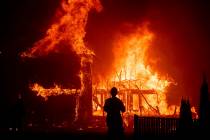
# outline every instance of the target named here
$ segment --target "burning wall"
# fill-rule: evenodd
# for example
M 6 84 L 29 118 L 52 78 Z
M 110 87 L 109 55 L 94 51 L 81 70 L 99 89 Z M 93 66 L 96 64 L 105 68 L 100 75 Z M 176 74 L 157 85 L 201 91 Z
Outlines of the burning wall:
M 64 50 L 74 51 L 80 58 L 80 71 L 78 75 L 80 78 L 80 86 L 81 86 L 79 94 L 80 98 L 80 102 L 77 106 L 76 112 L 81 111 L 80 114 L 85 114 L 85 116 L 91 116 L 92 110 L 91 112 L 92 107 L 91 86 L 90 64 L 92 63 L 92 57 L 95 53 L 93 51 L 86 47 L 84 40 L 85 34 L 86 34 L 85 29 L 86 23 L 87 25 L 88 14 L 90 10 L 95 9 L 99 12 L 102 8 L 100 2 L 97 0 L 79 0 L 81 1 L 73 0 L 62 0 L 61 4 L 62 8 L 58 11 L 61 15 L 59 19 L 54 23 L 51 26 L 47 31 L 46 35 L 42 39 L 35 43 L 33 47 L 26 51 L 21 54 L 21 57 L 25 58 L 26 57 L 32 58 L 47 55 L 53 52 L 59 52 L 63 46 L 68 48 Z M 31 86 L 33 90 L 38 92 L 38 95 L 45 97 L 54 95 L 65 94 L 74 94 L 78 93 L 71 89 L 61 89 L 58 85 L 53 88 L 46 89 L 41 86 L 37 84 Z M 89 100 L 83 101 L 86 96 Z M 78 112 L 77 115 L 78 118 Z

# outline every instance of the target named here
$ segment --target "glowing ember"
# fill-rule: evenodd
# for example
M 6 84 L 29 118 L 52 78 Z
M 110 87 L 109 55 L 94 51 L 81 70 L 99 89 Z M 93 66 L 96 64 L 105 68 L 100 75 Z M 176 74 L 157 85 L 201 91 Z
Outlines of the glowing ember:
M 195 107 L 191 107 L 191 110 L 193 118 L 199 119 L 198 118 L 198 113 L 196 111 Z
M 64 89 L 60 87 L 57 85 L 54 86 L 56 87 L 46 89 L 46 88 L 43 87 L 36 83 L 37 84 L 33 84 L 30 88 L 33 90 L 31 91 L 37 92 L 37 96 L 41 96 L 47 100 L 48 96 L 57 96 L 62 94 L 73 95 L 78 94 L 80 93 L 80 89 Z

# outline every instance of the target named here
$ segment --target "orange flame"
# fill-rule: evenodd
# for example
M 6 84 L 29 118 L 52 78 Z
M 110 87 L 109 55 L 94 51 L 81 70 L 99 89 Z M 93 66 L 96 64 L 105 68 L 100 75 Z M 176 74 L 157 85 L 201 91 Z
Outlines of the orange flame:
M 78 55 L 85 54 L 93 55 L 95 53 L 89 49 L 85 46 L 84 39 L 86 33 L 85 31 L 85 27 L 87 23 L 88 14 L 91 9 L 95 9 L 99 12 L 102 8 L 102 7 L 99 0 L 63 0 L 62 3 L 62 13 L 63 13 L 59 20 L 55 23 L 51 25 L 51 26 L 47 31 L 47 32 L 44 38 L 35 43 L 33 47 L 20 55 L 23 57 L 34 57 L 44 55 L 46 55 L 52 51 L 60 50 L 59 49 L 59 44 L 63 41 L 68 44 L 67 46 L 71 47 Z
M 114 64 L 115 68 L 115 71 L 109 75 L 108 82 L 109 80 L 108 87 L 117 86 L 120 90 L 125 89 L 134 89 L 140 91 L 148 91 L 153 94 L 141 94 L 141 101 L 140 103 L 136 96 L 134 99 L 135 100 L 134 105 L 138 108 L 143 108 L 140 113 L 144 115 L 155 115 L 154 111 L 159 113 L 161 115 L 166 115 L 173 114 L 176 107 L 174 106 L 169 106 L 166 98 L 167 88 L 174 82 L 168 78 L 162 77 L 152 70 L 149 67 L 146 62 L 146 56 L 147 50 L 151 45 L 154 35 L 153 33 L 149 31 L 145 26 L 141 28 L 137 28 L 135 32 L 127 35 L 121 35 L 114 43 L 115 46 L 113 51 L 114 51 L 115 60 Z M 76 54 L 80 56 L 81 60 L 80 64 L 81 66 L 80 74 L 81 84 L 81 90 L 71 89 L 63 89 L 56 84 L 55 87 L 47 89 L 37 84 L 32 85 L 30 88 L 37 93 L 38 96 L 43 96 L 46 100 L 48 96 L 56 96 L 62 94 L 72 94 L 83 93 L 84 87 L 84 77 L 85 77 L 83 69 L 86 62 L 92 62 L 93 51 L 86 47 L 84 40 L 86 33 L 85 29 L 87 22 L 88 14 L 91 9 L 95 9 L 99 12 L 102 8 L 99 0 L 62 0 L 62 9 L 58 12 L 62 13 L 58 21 L 51 25 L 51 27 L 47 30 L 46 34 L 42 39 L 35 43 L 32 48 L 22 53 L 20 57 L 29 57 L 33 58 L 35 57 L 49 54 L 51 52 L 59 51 L 62 42 L 65 42 L 68 49 L 73 50 Z M 106 87 L 101 81 L 97 86 L 98 88 L 103 89 Z
M 86 34 L 85 29 L 86 23 L 87 25 L 88 14 L 91 9 L 95 9 L 99 12 L 102 8 L 102 7 L 99 0 L 62 0 L 62 8 L 63 9 L 58 12 L 62 14 L 58 21 L 51 25 L 51 26 L 47 31 L 45 37 L 34 44 L 34 46 L 25 52 L 21 53 L 21 57 L 29 57 L 33 58 L 39 56 L 46 55 L 51 52 L 54 51 L 59 51 L 59 47 L 61 47 L 61 42 L 65 42 L 69 49 L 74 50 L 76 54 L 80 56 L 81 60 L 80 64 L 81 68 L 79 76 L 81 80 L 81 92 L 79 93 L 83 93 L 84 87 L 84 72 L 82 69 L 84 66 L 86 62 L 92 62 L 92 55 L 94 55 L 94 52 L 85 46 L 84 38 Z M 45 98 L 48 96 L 53 95 L 59 95 L 61 92 L 65 94 L 71 94 L 71 92 L 67 91 L 72 89 L 63 89 L 59 88 L 56 84 L 55 88 L 49 89 L 45 89 L 37 84 L 33 84 L 35 85 L 31 87 L 33 91 L 37 91 L 39 96 L 40 95 Z M 58 93 L 55 92 L 57 91 Z
M 34 84 L 29 88 L 33 89 L 31 90 L 37 92 L 37 96 L 40 96 L 46 99 L 45 100 L 49 99 L 48 98 L 48 96 L 57 96 L 63 94 L 71 95 L 78 94 L 79 96 L 80 90 L 81 89 L 64 89 L 57 85 L 56 85 L 52 88 L 47 89 L 43 87 L 36 83 Z
M 133 113 L 145 116 L 166 115 L 170 115 L 178 117 L 180 107 L 175 105 L 169 105 L 166 96 L 168 87 L 172 84 L 176 85 L 177 84 L 173 79 L 166 76 L 164 77 L 159 75 L 147 65 L 147 60 L 146 55 L 149 47 L 153 47 L 152 42 L 154 38 L 154 34 L 148 30 L 146 23 L 143 27 L 137 27 L 134 32 L 126 35 L 120 34 L 114 42 L 114 47 L 113 51 L 114 55 L 114 67 L 115 71 L 110 74 L 107 79 L 101 79 L 101 82 L 94 85 L 96 92 L 102 90 L 107 93 L 111 87 L 115 86 L 119 88 L 119 95 L 118 97 L 122 99 L 129 110 L 126 111 L 129 113 Z M 94 105 L 98 104 L 98 106 L 94 113 L 97 115 L 103 115 L 102 108 L 99 102 L 100 98 L 94 101 Z M 195 118 L 199 117 L 198 116 L 194 106 L 192 107 L 191 110 Z M 132 93 L 136 93 L 132 95 L 133 101 L 128 101 L 128 94 L 131 95 Z M 128 103 L 132 102 L 133 109 L 130 111 Z M 138 112 L 134 111 L 138 109 Z M 93 96 L 97 96 L 97 94 Z
M 169 115 L 174 114 L 175 106 L 168 106 L 167 100 L 166 98 L 167 88 L 174 82 L 167 77 L 165 78 L 160 76 L 149 67 L 146 63 L 146 54 L 149 47 L 151 47 L 152 41 L 154 37 L 154 34 L 148 30 L 147 26 L 143 26 L 142 28 L 138 27 L 134 33 L 123 35 L 119 35 L 117 39 L 114 43 L 114 48 L 113 50 L 115 62 L 114 63 L 114 69 L 115 69 L 109 77 L 109 86 L 109 90 L 111 86 L 117 86 L 120 91 L 128 89 L 129 90 L 134 89 L 140 92 L 148 90 L 149 94 L 144 94 L 140 95 L 141 103 L 136 95 L 133 100 L 134 100 L 133 105 L 136 108 L 142 108 L 140 113 L 143 115 L 155 115 L 156 112 L 160 115 Z M 97 88 L 102 89 L 105 87 L 102 82 Z
M 198 119 L 198 114 L 195 108 L 196 107 L 191 107 L 192 117 Z

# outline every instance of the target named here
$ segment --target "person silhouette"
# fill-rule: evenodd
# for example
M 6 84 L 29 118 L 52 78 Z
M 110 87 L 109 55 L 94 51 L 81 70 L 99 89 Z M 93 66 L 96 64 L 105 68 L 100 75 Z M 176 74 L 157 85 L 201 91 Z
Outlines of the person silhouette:
M 113 87 L 110 92 L 112 97 L 105 100 L 104 109 L 105 112 L 107 113 L 106 120 L 107 125 L 108 129 L 108 136 L 112 139 L 120 139 L 122 138 L 124 134 L 123 121 L 121 116 L 121 112 L 125 112 L 125 107 L 122 101 L 118 98 L 116 96 L 118 92 L 117 88 L 115 87 Z

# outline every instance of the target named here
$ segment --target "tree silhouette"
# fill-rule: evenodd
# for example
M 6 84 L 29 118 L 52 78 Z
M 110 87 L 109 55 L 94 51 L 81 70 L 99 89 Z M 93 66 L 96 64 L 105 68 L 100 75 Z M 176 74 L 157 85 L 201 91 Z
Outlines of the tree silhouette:
M 210 107 L 209 100 L 208 85 L 207 79 L 205 74 L 203 74 L 203 80 L 200 90 L 200 100 L 199 113 L 199 117 L 200 127 L 203 128 L 207 128 L 207 127 L 209 123 L 209 119 L 208 121 L 209 115 L 209 105 Z
M 179 128 L 179 132 L 182 134 L 188 134 L 192 128 L 193 124 L 192 115 L 191 108 L 190 104 L 189 99 L 183 99 L 182 97 L 181 102 L 180 113 Z

